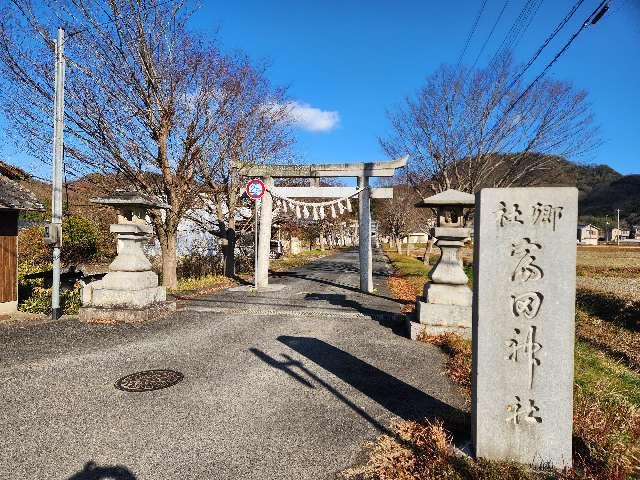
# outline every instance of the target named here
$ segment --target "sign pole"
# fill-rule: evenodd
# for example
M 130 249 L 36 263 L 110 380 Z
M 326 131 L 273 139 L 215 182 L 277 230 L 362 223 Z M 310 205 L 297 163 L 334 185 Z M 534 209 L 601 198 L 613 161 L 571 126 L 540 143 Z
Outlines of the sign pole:
M 255 211 L 254 215 L 255 217 L 254 232 L 254 288 L 257 288 L 258 276 L 258 224 L 259 226 L 258 216 L 260 199 L 256 199 L 254 202 L 254 207 Z
M 266 193 L 266 187 L 264 183 L 261 179 L 256 178 L 249 181 L 246 186 L 246 192 L 250 199 L 254 201 L 255 212 L 254 213 L 254 268 L 254 289 L 258 287 L 258 242 L 259 238 L 258 227 L 259 222 L 258 220 L 259 204 L 261 197 Z

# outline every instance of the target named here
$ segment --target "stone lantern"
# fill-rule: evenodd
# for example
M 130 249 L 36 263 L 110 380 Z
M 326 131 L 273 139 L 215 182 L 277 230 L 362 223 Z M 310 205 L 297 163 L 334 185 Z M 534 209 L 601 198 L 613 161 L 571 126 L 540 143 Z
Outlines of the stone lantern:
M 464 271 L 460 250 L 470 235 L 470 229 L 464 226 L 465 210 L 474 207 L 475 196 L 464 192 L 450 189 L 424 199 L 415 206 L 436 209 L 437 215 L 436 226 L 431 229 L 431 235 L 436 239 L 435 243 L 441 250 L 440 258 L 429 273 L 429 282 L 424 286 L 423 296 L 418 298 L 416 308 L 416 322 L 410 322 L 410 330 L 411 338 L 415 338 L 420 331 L 435 335 L 448 332 L 454 332 L 467 337 L 471 337 L 471 319 L 472 291 L 467 285 L 468 279 Z
M 143 244 L 153 232 L 153 228 L 145 221 L 147 209 L 169 209 L 169 206 L 147 195 L 136 192 L 117 190 L 108 196 L 90 200 L 91 203 L 110 206 L 118 209 L 118 222 L 110 226 L 110 232 L 117 234 L 117 256 L 109 266 L 109 271 L 102 279 L 85 285 L 82 289 L 82 306 L 79 313 L 80 320 L 93 321 L 141 321 L 175 310 L 175 302 L 166 302 L 166 288 L 158 285 L 158 278 L 142 249 Z

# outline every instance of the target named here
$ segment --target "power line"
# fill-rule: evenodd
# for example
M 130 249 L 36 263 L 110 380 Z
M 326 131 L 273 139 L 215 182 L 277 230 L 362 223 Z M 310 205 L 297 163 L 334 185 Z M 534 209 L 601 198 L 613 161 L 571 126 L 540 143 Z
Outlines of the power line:
M 472 27 L 467 37 L 463 50 L 459 56 L 457 64 L 460 65 L 461 62 L 468 48 L 471 39 L 474 34 L 478 24 L 480 18 L 484 10 L 487 0 L 484 0 L 479 11 L 478 12 Z
M 514 51 L 515 49 L 522 38 L 524 33 L 528 30 L 532 23 L 532 22 L 541 6 L 544 0 L 539 0 L 535 6 L 532 6 L 532 11 L 529 17 L 528 22 L 524 28 L 519 31 L 517 36 L 509 48 Z
M 521 31 L 523 31 L 524 23 L 528 19 L 531 12 L 536 4 L 537 2 L 538 4 L 543 0 L 527 0 L 514 21 L 502 41 L 489 63 L 489 65 L 495 65 L 506 50 L 510 46 L 514 43 L 515 39 L 519 36 Z
M 570 20 L 585 0 L 578 0 L 553 31 L 545 40 L 533 56 L 518 75 L 516 75 L 506 90 L 510 90 L 515 84 L 531 66 L 535 62 L 542 52 Z
M 587 26 L 595 24 L 609 8 L 609 0 L 603 0 L 596 8 L 586 19 L 580 27 L 570 38 L 543 70 L 527 87 L 522 93 L 507 109 L 503 115 L 507 115 L 513 108 L 546 73 L 569 47 L 578 36 Z
M 509 3 L 509 0 L 506 0 L 499 14 L 482 46 L 471 68 L 472 70 L 475 66 L 480 58 L 485 48 L 492 36 L 499 22 L 503 15 L 505 10 Z

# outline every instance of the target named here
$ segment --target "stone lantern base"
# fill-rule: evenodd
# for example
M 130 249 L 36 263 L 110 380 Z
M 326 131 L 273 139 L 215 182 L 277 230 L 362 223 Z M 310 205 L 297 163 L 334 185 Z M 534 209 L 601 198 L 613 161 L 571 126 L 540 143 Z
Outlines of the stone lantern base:
M 151 270 L 151 265 L 142 250 L 141 246 L 150 230 L 147 226 L 136 224 L 115 224 L 111 226 L 111 231 L 118 234 L 118 254 L 109 267 L 109 271 L 103 279 L 84 285 L 81 295 L 82 305 L 79 311 L 80 320 L 91 322 L 140 322 L 164 315 L 175 311 L 175 302 L 166 301 L 166 288 L 158 285 L 158 275 Z
M 418 298 L 416 304 L 416 321 L 408 320 L 408 328 L 411 339 L 415 339 L 422 332 L 432 336 L 452 332 L 467 338 L 471 338 L 472 308 L 472 291 L 467 285 L 467 277 L 463 270 L 460 249 L 469 235 L 469 228 L 445 228 L 439 227 L 434 229 L 432 233 L 437 239 L 436 244 L 441 250 L 441 257 L 429 275 L 431 283 L 425 285 L 423 296 Z
M 416 339 L 417 335 L 423 332 L 429 335 L 437 335 L 450 332 L 455 333 L 467 338 L 471 338 L 471 322 L 472 312 L 471 301 L 466 305 L 458 305 L 431 303 L 422 298 L 416 302 L 416 321 L 409 321 L 409 331 L 411 339 Z M 467 288 L 469 294 L 473 293 Z M 466 295 L 461 294 L 458 298 Z
M 165 301 L 156 303 L 140 308 L 134 308 L 126 306 L 116 307 L 111 308 L 107 307 L 81 307 L 79 311 L 79 320 L 91 323 L 139 323 L 165 316 L 175 311 L 176 307 L 176 303 L 171 301 Z

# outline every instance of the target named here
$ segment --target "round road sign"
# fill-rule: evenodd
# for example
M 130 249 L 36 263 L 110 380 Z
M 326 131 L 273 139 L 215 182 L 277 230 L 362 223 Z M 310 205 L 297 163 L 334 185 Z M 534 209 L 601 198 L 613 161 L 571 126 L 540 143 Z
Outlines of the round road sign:
M 249 181 L 246 186 L 246 191 L 248 195 L 251 199 L 256 200 L 260 199 L 264 194 L 266 190 L 265 185 L 262 180 L 256 178 Z

